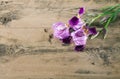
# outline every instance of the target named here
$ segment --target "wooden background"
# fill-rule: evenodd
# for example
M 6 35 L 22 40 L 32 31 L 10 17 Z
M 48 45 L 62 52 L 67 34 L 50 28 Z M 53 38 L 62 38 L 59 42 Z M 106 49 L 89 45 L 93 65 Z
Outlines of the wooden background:
M 0 0 L 0 79 L 119 79 L 120 77 L 120 53 L 119 55 L 120 49 L 120 30 L 119 25 L 120 27 L 120 22 L 119 20 L 116 22 L 110 25 L 107 38 L 103 40 L 99 38 L 92 40 L 88 40 L 85 51 L 83 52 L 75 52 L 73 49 L 74 45 L 67 46 L 63 45 L 56 39 L 50 39 L 51 33 L 52 35 L 52 30 L 51 28 L 53 23 L 60 21 L 61 22 L 67 23 L 70 18 L 75 15 L 79 8 L 80 7 L 85 7 L 87 11 L 92 10 L 96 10 L 107 6 L 114 5 L 119 3 L 120 5 L 120 0 Z

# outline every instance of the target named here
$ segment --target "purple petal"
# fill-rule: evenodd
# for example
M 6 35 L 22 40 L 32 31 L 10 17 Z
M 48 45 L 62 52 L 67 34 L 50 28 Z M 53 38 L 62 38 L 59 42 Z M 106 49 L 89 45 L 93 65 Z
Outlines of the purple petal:
M 93 28 L 89 28 L 89 30 L 90 34 L 94 35 L 97 34 L 96 28 L 94 26 Z
M 69 36 L 70 36 L 69 29 L 64 29 L 66 30 L 61 30 L 57 31 L 59 30 L 54 31 L 53 35 L 54 33 L 54 37 L 58 38 L 59 39 L 63 39 Z
M 85 47 L 85 45 L 78 45 L 77 47 L 76 45 L 74 49 L 77 51 L 83 51 Z
M 65 24 L 61 22 L 58 22 L 53 24 L 53 28 L 54 32 L 56 30 L 64 30 L 66 28 Z
M 87 40 L 87 36 L 85 35 L 83 30 L 80 29 L 76 31 L 71 33 L 72 38 L 76 46 L 77 45 L 85 45 Z
M 77 25 L 79 23 L 79 19 L 75 16 L 69 20 L 69 24 L 72 26 Z
M 75 45 L 79 45 L 86 44 L 87 38 L 86 36 L 82 36 L 84 37 L 73 38 L 73 42 L 74 40 Z
M 80 14 L 84 14 L 84 8 L 82 6 L 79 10 L 79 14 L 82 15 Z
M 70 36 L 69 29 L 70 28 L 67 28 L 65 24 L 61 22 L 60 22 L 53 24 L 53 28 L 54 34 L 53 32 L 54 37 L 58 38 L 59 39 L 63 39 L 69 36 Z
M 76 25 L 70 25 L 71 28 L 75 30 L 81 29 L 85 24 L 84 20 L 83 22 L 79 17 L 78 22 Z
M 77 31 L 75 35 L 76 37 L 80 37 L 84 36 L 84 35 L 83 31 Z
M 63 39 L 62 40 L 63 43 L 66 44 L 70 44 L 71 42 L 71 36 L 70 36 L 68 37 L 67 37 Z

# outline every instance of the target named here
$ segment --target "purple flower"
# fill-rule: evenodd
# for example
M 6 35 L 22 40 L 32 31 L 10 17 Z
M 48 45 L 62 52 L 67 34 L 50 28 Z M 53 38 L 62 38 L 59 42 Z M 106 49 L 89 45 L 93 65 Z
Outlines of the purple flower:
M 85 21 L 84 23 L 79 17 L 78 19 L 75 15 L 73 18 L 69 20 L 69 24 L 72 29 L 77 30 L 84 26 L 85 25 Z
M 76 46 L 83 45 L 85 45 L 87 40 L 87 36 L 84 32 L 84 30 L 80 29 L 78 30 L 77 30 L 71 33 L 72 38 Z
M 64 42 L 67 40 L 70 35 L 69 31 L 69 27 L 68 29 L 67 27 L 64 23 L 60 22 L 56 22 L 58 23 L 53 24 L 53 26 L 54 34 L 53 32 L 54 37 L 55 37 L 63 41 Z M 68 41 L 70 41 L 69 39 Z
M 77 30 L 71 33 L 72 38 L 75 44 L 76 45 L 74 49 L 77 51 L 83 51 L 85 47 L 87 39 L 87 35 L 85 33 L 83 29 L 78 29 L 80 30 Z
M 91 28 L 85 25 L 87 24 L 80 18 L 84 13 L 85 11 L 83 7 L 82 6 L 79 10 L 77 18 L 76 16 L 72 17 L 69 21 L 69 25 L 68 26 L 65 24 L 61 22 L 56 22 L 58 23 L 53 24 L 53 29 L 54 31 L 53 36 L 57 38 L 62 41 L 62 42 L 66 44 L 70 44 L 71 42 L 72 39 L 75 45 L 75 48 L 73 48 L 77 51 L 83 51 L 85 47 L 87 40 L 88 36 L 91 35 L 96 35 L 97 33 L 96 28 L 92 27 Z
M 79 10 L 78 14 L 80 15 L 84 14 L 85 11 L 83 7 L 82 6 Z

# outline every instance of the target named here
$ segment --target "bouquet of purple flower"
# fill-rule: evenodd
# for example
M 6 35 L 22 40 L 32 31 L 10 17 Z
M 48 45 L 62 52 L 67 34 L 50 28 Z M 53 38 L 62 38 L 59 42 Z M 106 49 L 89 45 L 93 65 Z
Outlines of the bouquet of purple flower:
M 86 44 L 87 39 L 89 35 L 93 35 L 97 34 L 96 28 L 95 27 L 91 28 L 88 27 L 90 26 L 87 26 L 85 22 L 81 19 L 82 16 L 85 12 L 84 8 L 80 8 L 78 14 L 78 16 L 75 16 L 70 19 L 68 24 L 63 24 L 65 23 L 60 22 L 53 24 L 53 26 L 54 34 L 53 32 L 54 37 L 55 37 L 62 41 L 62 42 L 66 44 L 71 44 L 69 43 L 74 42 L 75 46 L 75 50 L 78 51 L 82 51 L 84 48 Z
M 84 13 L 85 13 L 85 9 L 82 7 L 81 7 L 78 12 L 77 15 L 77 16 L 72 17 L 68 22 L 68 24 L 65 24 L 61 22 L 54 23 L 52 28 L 53 28 L 54 31 L 53 36 L 61 41 L 62 43 L 67 44 L 73 43 L 75 44 L 75 48 L 73 48 L 77 51 L 83 51 L 85 47 L 87 40 L 89 36 L 94 36 L 94 37 L 98 35 L 101 31 L 97 32 L 96 28 L 94 27 L 90 27 L 92 22 L 99 18 L 100 17 L 105 15 L 106 14 L 111 14 L 109 13 L 111 12 L 112 15 L 113 11 L 112 13 L 111 11 L 113 8 L 114 7 L 107 9 L 109 11 L 106 11 L 96 17 L 88 24 L 81 18 Z M 109 17 L 107 22 L 106 23 L 104 28 L 103 26 L 104 31 L 108 30 L 107 29 L 108 24 L 109 24 L 112 19 L 114 17 L 110 18 L 112 17 Z M 118 10 L 117 10 L 119 14 L 120 10 L 120 6 Z

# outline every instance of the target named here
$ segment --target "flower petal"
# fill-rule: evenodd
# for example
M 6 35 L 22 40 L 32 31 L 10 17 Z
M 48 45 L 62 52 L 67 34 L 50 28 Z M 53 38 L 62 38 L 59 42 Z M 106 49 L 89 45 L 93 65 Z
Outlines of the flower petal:
M 78 23 L 76 24 L 70 24 L 70 27 L 75 30 L 81 29 L 86 23 L 83 21 L 82 20 L 80 17 L 78 20 Z
M 83 51 L 85 47 L 85 45 L 77 45 L 77 47 L 76 45 L 74 49 L 77 51 Z
M 54 37 L 58 38 L 59 39 L 63 39 L 69 36 L 70 36 L 69 29 L 64 29 L 66 30 L 57 31 L 59 30 L 54 31 Z
M 75 16 L 69 20 L 70 27 L 71 26 L 73 26 L 78 24 L 79 23 L 79 19 Z
M 82 36 L 84 37 L 73 38 L 73 40 L 75 44 L 76 45 L 80 45 L 84 44 L 85 46 L 87 39 L 87 37 L 86 36 Z
M 56 22 L 58 23 L 54 23 L 52 29 L 53 27 L 54 32 L 56 30 L 64 30 L 66 28 L 64 23 L 60 22 Z
M 83 7 L 82 6 L 79 10 L 78 14 L 79 12 L 79 16 L 80 15 L 84 14 L 85 11 Z
M 83 31 L 77 31 L 75 34 L 76 37 L 80 37 L 84 36 L 84 35 Z
M 70 36 L 69 29 L 70 28 L 67 28 L 65 24 L 61 22 L 60 22 L 53 24 L 53 26 L 54 34 L 53 32 L 54 37 L 58 38 L 59 39 L 63 39 L 69 36 Z
M 85 45 L 87 40 L 87 36 L 85 35 L 83 30 L 80 29 L 76 31 L 71 33 L 71 35 L 76 46 L 77 45 Z
M 94 26 L 93 28 L 89 28 L 89 31 L 91 35 L 93 35 L 97 34 L 96 28 Z

